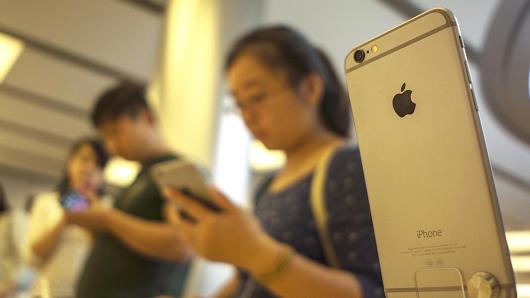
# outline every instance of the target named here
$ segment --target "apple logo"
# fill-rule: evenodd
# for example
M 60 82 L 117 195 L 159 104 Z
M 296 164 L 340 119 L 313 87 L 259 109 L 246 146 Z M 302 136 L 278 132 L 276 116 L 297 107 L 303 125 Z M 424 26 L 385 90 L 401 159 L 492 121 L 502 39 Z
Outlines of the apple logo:
M 405 82 L 401 87 L 401 93 L 397 94 L 393 97 L 393 107 L 398 116 L 402 118 L 408 114 L 413 114 L 415 110 L 416 104 L 412 101 L 411 97 L 412 91 L 410 90 L 405 90 L 406 86 Z

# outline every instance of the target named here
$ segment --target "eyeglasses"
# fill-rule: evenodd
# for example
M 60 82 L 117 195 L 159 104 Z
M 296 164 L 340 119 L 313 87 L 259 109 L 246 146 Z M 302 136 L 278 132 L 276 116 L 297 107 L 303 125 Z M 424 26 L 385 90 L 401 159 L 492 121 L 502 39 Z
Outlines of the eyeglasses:
M 246 111 L 250 111 L 254 112 L 262 109 L 271 102 L 271 100 L 280 95 L 285 91 L 290 90 L 290 86 L 283 85 L 283 86 L 270 90 L 268 89 L 257 92 L 243 99 L 241 98 L 237 100 L 233 98 L 229 101 L 231 103 L 227 105 L 227 110 L 233 113 L 241 114 Z

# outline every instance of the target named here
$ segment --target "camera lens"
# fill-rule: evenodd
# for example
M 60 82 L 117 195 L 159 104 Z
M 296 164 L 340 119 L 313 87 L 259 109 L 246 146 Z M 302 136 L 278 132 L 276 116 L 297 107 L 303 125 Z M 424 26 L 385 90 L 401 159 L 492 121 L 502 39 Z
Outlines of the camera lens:
M 356 52 L 355 50 L 354 56 L 354 60 L 359 63 L 363 62 L 364 58 L 365 58 L 365 54 L 363 50 L 357 50 Z

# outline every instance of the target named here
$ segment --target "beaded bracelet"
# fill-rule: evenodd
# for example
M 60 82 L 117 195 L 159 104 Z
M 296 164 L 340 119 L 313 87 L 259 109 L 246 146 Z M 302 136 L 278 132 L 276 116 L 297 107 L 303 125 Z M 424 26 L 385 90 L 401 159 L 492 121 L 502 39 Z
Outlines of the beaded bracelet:
M 255 279 L 262 284 L 266 284 L 269 283 L 284 271 L 288 266 L 291 262 L 294 255 L 294 251 L 289 245 L 284 245 L 285 248 L 280 257 L 278 262 L 273 270 L 267 273 L 256 275 Z

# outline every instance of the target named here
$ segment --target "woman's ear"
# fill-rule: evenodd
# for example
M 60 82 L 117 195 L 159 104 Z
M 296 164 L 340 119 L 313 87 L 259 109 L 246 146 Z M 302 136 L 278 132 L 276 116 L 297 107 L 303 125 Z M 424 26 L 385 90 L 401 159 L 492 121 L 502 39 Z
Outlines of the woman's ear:
M 317 107 L 320 103 L 323 95 L 324 89 L 324 83 L 320 75 L 313 73 L 311 73 L 303 79 L 299 87 L 300 94 L 306 101 L 309 105 Z

